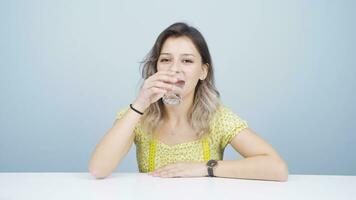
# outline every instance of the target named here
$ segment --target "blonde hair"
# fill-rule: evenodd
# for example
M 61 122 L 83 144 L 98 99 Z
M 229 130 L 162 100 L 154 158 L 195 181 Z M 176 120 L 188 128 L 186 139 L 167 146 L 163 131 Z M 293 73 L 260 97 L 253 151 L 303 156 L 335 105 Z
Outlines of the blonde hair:
M 209 128 L 210 122 L 221 103 L 220 99 L 220 95 L 215 86 L 213 66 L 207 44 L 201 33 L 196 29 L 184 23 L 175 23 L 167 28 L 160 34 L 152 48 L 142 63 L 143 65 L 142 72 L 142 78 L 146 79 L 157 72 L 157 61 L 162 47 L 165 41 L 170 37 L 177 37 L 186 36 L 190 38 L 199 52 L 202 58 L 202 63 L 207 64 L 208 68 L 207 77 L 203 80 L 199 80 L 195 88 L 193 104 L 188 114 L 188 119 L 191 126 L 197 133 L 199 137 L 209 133 Z M 165 115 L 164 110 L 164 105 L 161 99 L 156 102 L 151 104 L 146 110 L 141 119 L 143 129 L 149 133 L 153 133 L 159 123 Z

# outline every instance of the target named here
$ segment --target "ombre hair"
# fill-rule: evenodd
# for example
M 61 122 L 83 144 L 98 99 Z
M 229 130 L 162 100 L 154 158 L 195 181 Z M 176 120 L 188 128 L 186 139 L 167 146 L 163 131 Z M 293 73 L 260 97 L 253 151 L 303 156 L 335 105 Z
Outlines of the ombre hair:
M 210 132 L 209 125 L 215 113 L 221 104 L 220 95 L 215 86 L 213 64 L 206 41 L 200 32 L 195 28 L 184 23 L 174 23 L 163 31 L 156 40 L 154 45 L 146 57 L 142 62 L 143 65 L 141 73 L 144 80 L 157 72 L 157 62 L 163 45 L 166 40 L 171 37 L 179 37 L 186 36 L 192 41 L 201 56 L 203 64 L 207 64 L 208 68 L 207 77 L 203 80 L 199 80 L 195 88 L 193 104 L 188 113 L 188 120 L 191 126 L 197 132 L 198 138 Z M 164 112 L 164 105 L 162 99 L 160 99 L 148 107 L 141 119 L 143 129 L 149 133 L 153 133 L 162 119 L 166 115 Z

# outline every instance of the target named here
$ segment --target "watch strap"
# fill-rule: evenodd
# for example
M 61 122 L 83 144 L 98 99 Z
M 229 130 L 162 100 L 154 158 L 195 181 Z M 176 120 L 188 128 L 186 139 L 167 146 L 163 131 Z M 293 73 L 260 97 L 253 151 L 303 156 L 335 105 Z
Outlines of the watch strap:
M 218 164 L 216 160 L 209 160 L 206 165 L 207 165 L 208 176 L 211 177 L 215 177 L 214 172 L 214 167 Z

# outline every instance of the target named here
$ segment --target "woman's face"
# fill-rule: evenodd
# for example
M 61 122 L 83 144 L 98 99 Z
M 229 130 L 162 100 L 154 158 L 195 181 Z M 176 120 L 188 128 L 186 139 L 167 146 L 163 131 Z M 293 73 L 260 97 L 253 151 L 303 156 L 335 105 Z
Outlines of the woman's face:
M 182 94 L 182 98 L 183 97 L 193 91 L 194 91 L 198 81 L 206 78 L 208 70 L 208 66 L 202 63 L 202 59 L 200 54 L 196 48 L 193 43 L 188 37 L 183 36 L 181 37 L 169 37 L 164 43 L 161 50 L 157 63 L 157 71 L 171 70 L 174 71 L 181 71 L 183 75 L 183 79 L 185 83 Z

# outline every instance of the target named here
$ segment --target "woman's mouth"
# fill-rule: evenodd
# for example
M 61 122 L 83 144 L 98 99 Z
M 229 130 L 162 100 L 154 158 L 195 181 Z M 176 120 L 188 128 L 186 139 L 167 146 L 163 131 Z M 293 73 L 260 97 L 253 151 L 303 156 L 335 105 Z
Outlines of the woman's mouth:
M 183 80 L 179 80 L 174 84 L 181 88 L 183 88 L 185 84 L 185 81 Z

